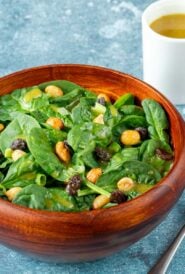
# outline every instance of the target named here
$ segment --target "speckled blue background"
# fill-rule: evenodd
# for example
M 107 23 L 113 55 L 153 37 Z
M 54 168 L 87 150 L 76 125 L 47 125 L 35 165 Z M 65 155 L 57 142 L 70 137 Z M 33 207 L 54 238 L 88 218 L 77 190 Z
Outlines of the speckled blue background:
M 142 77 L 141 31 L 140 20 L 141 22 L 141 14 L 145 7 L 155 1 L 149 0 L 132 0 L 126 1 L 116 0 L 16 0 L 0 0 L 0 75 L 2 76 L 24 68 L 43 64 L 60 63 L 82 63 L 99 65 L 109 67 L 132 74 L 140 78 Z M 76 273 L 85 274 L 89 273 L 134 274 L 139 274 L 146 273 L 167 247 L 185 221 L 185 193 L 181 198 L 164 222 L 160 225 L 149 235 L 131 247 L 112 256 L 96 262 L 76 264 L 51 264 L 40 262 L 19 254 L 0 245 L 0 274 L 20 274 L 45 273 L 43 274 L 58 273 Z M 168 273 L 172 273 L 185 274 L 185 240 L 178 251 L 172 263 L 169 268 Z M 185 109 L 182 105 L 179 109 L 185 118 Z

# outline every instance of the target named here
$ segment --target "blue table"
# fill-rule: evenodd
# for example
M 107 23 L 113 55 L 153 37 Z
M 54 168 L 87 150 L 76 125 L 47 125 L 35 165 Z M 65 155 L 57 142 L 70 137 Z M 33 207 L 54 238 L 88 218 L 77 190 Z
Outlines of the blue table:
M 82 63 L 99 65 L 109 67 L 132 74 L 141 78 L 142 74 L 141 33 L 141 28 L 140 24 L 142 11 L 148 5 L 155 1 L 149 0 L 86 0 L 72 0 L 68 1 L 62 0 L 55 0 L 51 1 L 37 0 L 0 0 L 0 76 L 5 75 L 23 68 L 52 63 Z M 22 273 L 26 274 L 39 273 L 47 274 L 52 273 L 78 273 L 83 274 L 92 273 L 139 274 L 146 273 L 164 251 L 184 222 L 185 216 L 185 193 L 181 198 L 164 222 L 160 225 L 149 235 L 131 247 L 112 256 L 92 263 L 70 264 L 51 264 L 40 262 L 19 254 L 0 245 L 0 274 Z M 185 240 L 178 251 L 169 269 L 168 273 L 176 273 L 181 274 L 185 273 Z M 185 107 L 181 106 L 179 108 L 185 119 Z

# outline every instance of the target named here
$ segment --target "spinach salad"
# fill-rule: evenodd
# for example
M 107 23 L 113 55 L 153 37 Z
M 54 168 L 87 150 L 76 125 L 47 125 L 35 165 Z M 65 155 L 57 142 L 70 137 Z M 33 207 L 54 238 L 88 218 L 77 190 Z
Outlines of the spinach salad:
M 136 105 L 134 96 L 130 93 L 126 93 L 115 101 L 111 100 L 106 94 L 96 94 L 73 83 L 65 80 L 58 80 L 40 84 L 33 87 L 18 89 L 9 94 L 0 97 L 0 197 L 16 204 L 35 209 L 54 211 L 76 212 L 86 210 L 111 207 L 134 198 L 150 189 L 168 173 L 173 163 L 173 150 L 170 144 L 169 125 L 166 114 L 160 104 L 152 99 L 144 99 L 140 105 Z

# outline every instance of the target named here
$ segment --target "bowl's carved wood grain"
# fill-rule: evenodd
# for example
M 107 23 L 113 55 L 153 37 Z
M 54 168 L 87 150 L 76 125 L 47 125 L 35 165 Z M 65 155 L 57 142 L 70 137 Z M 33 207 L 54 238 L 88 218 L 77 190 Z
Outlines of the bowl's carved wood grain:
M 154 89 L 141 81 L 134 78 L 128 75 L 111 70 L 91 66 L 75 65 L 52 65 L 43 67 L 33 68 L 19 72 L 0 78 L 0 95 L 6 94 L 17 88 L 25 87 L 35 85 L 42 82 L 59 79 L 66 79 L 88 88 L 97 93 L 103 92 L 109 94 L 114 99 L 126 92 L 132 92 L 137 97 L 138 101 L 148 97 L 153 98 L 162 104 L 168 114 L 170 125 L 170 130 L 175 151 L 175 162 L 173 167 L 169 174 L 158 184 L 152 189 L 143 195 L 133 200 L 121 205 L 108 209 L 94 210 L 89 212 L 77 213 L 63 213 L 39 211 L 28 209 L 15 205 L 0 199 L 0 242 L 10 247 L 41 259 L 52 261 L 83 261 L 92 260 L 109 255 L 118 250 L 126 247 L 135 242 L 144 236 L 160 223 L 179 198 L 185 187 L 185 128 L 183 120 L 173 105 Z

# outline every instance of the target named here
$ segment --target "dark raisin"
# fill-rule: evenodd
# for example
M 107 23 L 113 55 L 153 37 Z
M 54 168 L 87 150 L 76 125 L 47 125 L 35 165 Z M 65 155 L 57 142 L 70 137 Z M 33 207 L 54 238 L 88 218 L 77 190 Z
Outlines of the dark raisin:
M 95 150 L 95 155 L 99 161 L 100 160 L 106 162 L 110 160 L 111 156 L 111 154 L 105 149 L 100 147 L 96 147 Z
M 157 148 L 156 151 L 156 155 L 160 157 L 160 158 L 164 160 L 169 161 L 173 159 L 173 155 L 167 152 L 163 149 L 159 148 Z
M 67 140 L 64 140 L 64 144 L 66 148 L 69 148 L 69 144 L 68 144 Z
M 148 135 L 148 131 L 147 128 L 142 127 L 138 127 L 134 129 L 140 134 L 141 140 L 143 140 L 147 139 Z
M 110 202 L 117 203 L 119 204 L 125 202 L 127 199 L 127 197 L 123 194 L 124 193 L 119 190 L 116 190 L 111 193 Z
M 106 102 L 104 97 L 99 97 L 101 98 L 98 98 L 97 102 L 102 105 L 103 105 L 104 107 Z
M 76 175 L 71 178 L 70 179 L 66 187 L 66 191 L 69 195 L 73 196 L 76 195 L 78 190 L 79 190 L 81 186 L 82 180 L 80 176 L 81 175 Z
M 73 153 L 73 149 L 72 148 L 67 141 L 68 140 L 64 140 L 64 146 L 68 149 L 69 149 L 70 152 Z
M 11 149 L 13 150 L 20 149 L 18 150 L 23 150 L 23 151 L 27 149 L 27 145 L 25 141 L 25 140 L 19 138 L 15 140 L 14 140 L 11 145 Z

